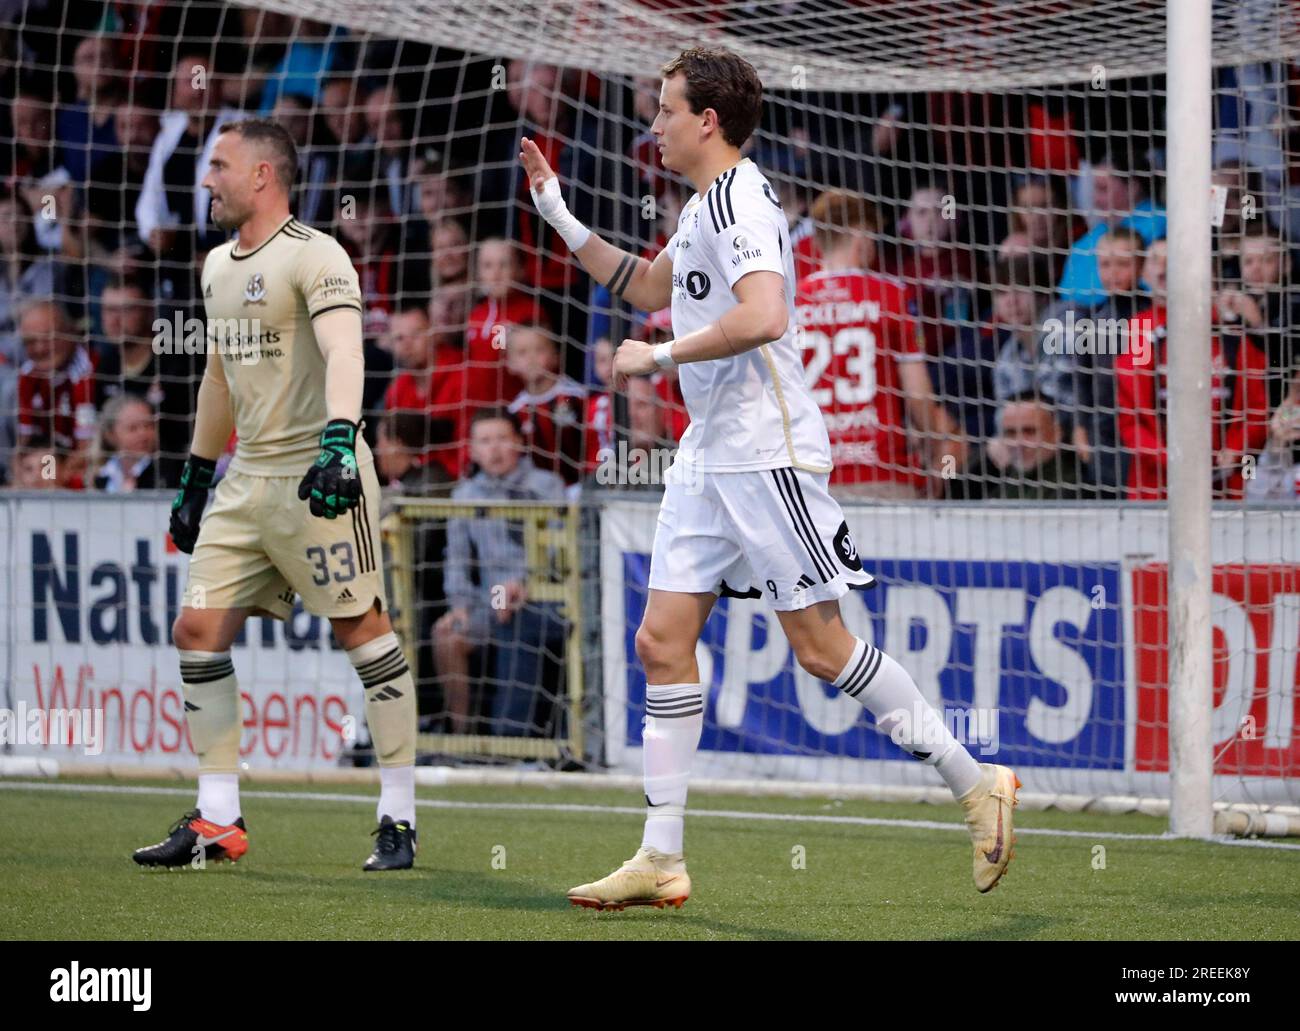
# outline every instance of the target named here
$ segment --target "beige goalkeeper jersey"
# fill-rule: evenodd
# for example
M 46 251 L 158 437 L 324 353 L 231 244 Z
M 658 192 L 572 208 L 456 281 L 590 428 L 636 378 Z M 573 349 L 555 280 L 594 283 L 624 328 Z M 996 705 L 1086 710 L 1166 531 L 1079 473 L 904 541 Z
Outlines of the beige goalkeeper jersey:
M 363 311 L 357 272 L 338 241 L 289 217 L 256 249 L 242 254 L 233 240 L 212 250 L 205 261 L 201 279 L 207 319 L 209 363 L 218 362 L 215 372 L 227 381 L 238 442 L 230 471 L 263 476 L 303 475 L 319 454 L 319 436 L 327 421 L 325 390 L 326 365 L 311 325 L 314 317 L 344 307 Z M 358 466 L 373 462 L 369 448 L 359 435 L 356 447 Z

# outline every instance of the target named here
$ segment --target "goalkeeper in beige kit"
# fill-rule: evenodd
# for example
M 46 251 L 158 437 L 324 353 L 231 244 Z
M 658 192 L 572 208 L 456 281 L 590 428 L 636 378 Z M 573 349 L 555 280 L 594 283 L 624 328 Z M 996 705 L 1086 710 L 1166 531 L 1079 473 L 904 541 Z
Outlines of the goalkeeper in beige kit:
M 199 391 L 192 447 L 172 509 L 170 532 L 179 549 L 192 555 L 182 611 L 174 624 L 190 737 L 199 761 L 198 802 L 159 844 L 136 850 L 134 860 L 144 866 L 187 867 L 201 854 L 207 860 L 238 860 L 248 848 L 248 833 L 240 812 L 238 777 L 242 713 L 230 647 L 245 620 L 255 614 L 287 619 L 297 593 L 308 611 L 327 618 L 364 685 L 366 715 L 380 768 L 377 843 L 363 870 L 409 869 L 416 849 L 414 782 L 416 700 L 413 679 L 388 615 L 378 538 L 380 490 L 371 453 L 359 431 L 363 388 L 362 300 L 356 272 L 338 241 L 295 220 L 288 203 L 297 164 L 295 145 L 286 130 L 269 120 L 250 119 L 223 126 L 202 185 L 211 192 L 213 221 L 239 237 L 214 249 L 204 262 L 201 287 L 208 320 L 208 360 Z M 215 467 L 233 428 L 238 447 L 205 517 L 202 512 L 215 479 Z

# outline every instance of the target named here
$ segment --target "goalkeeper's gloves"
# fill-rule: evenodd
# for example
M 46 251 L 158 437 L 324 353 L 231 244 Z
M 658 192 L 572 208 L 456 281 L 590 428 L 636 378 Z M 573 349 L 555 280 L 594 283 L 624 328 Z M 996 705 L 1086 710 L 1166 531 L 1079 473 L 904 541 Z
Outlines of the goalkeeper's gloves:
M 333 519 L 355 507 L 361 497 L 361 486 L 356 462 L 355 445 L 359 425 L 345 419 L 334 419 L 329 422 L 321 433 L 321 453 L 299 484 L 298 495 L 301 500 L 309 500 L 310 511 L 315 516 Z
M 173 541 L 181 552 L 191 555 L 196 543 L 201 519 L 209 491 L 215 480 L 217 462 L 190 454 L 183 468 L 179 490 L 172 503 L 169 527 L 169 531 Z
M 577 251 L 590 239 L 591 231 L 585 226 L 569 211 L 562 195 L 558 178 L 552 176 L 544 180 L 541 191 L 530 185 L 530 192 L 537 210 L 564 240 L 570 251 Z

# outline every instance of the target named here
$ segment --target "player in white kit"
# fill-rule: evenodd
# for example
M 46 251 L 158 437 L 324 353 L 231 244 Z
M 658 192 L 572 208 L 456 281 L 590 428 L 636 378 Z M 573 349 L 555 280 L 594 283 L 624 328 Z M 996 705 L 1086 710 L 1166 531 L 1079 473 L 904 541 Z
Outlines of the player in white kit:
M 682 210 L 676 234 L 653 262 L 619 250 L 578 223 L 565 206 L 558 180 L 533 141 L 522 139 L 520 152 L 536 205 L 592 276 L 640 310 L 656 311 L 671 303 L 674 340 L 657 345 L 626 339 L 614 355 L 614 387 L 621 390 L 628 377 L 676 366 L 691 422 L 666 478 L 649 573 L 649 598 L 635 644 L 647 678 L 643 751 L 647 812 L 643 842 L 636 854 L 611 875 L 568 892 L 573 904 L 608 910 L 633 905 L 680 906 L 691 892 L 681 844 L 690 767 L 703 727 L 704 695 L 695 656 L 696 642 L 720 593 L 759 591 L 775 611 L 802 668 L 853 697 L 873 714 L 878 728 L 939 772 L 963 808 L 973 841 L 975 886 L 984 892 L 996 885 L 1011 858 L 1013 809 L 1019 781 L 1008 767 L 978 763 L 950 733 L 901 665 L 846 629 L 837 602 L 849 589 L 874 583 L 862 566 L 839 505 L 829 494 L 830 446 L 824 419 L 805 382 L 801 356 L 793 340 L 795 276 L 787 223 L 774 189 L 740 149 L 760 121 L 762 85 L 751 64 L 726 50 L 692 48 L 664 66 L 659 113 L 652 127 L 665 167 L 686 178 L 698 190 Z

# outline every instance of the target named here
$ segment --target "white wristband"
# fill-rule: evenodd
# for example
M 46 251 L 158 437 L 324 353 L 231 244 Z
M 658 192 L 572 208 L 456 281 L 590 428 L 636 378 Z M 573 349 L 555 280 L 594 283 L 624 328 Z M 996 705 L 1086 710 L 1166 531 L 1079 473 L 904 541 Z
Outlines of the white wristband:
M 675 368 L 678 364 L 673 358 L 671 352 L 672 344 L 676 341 L 669 341 L 656 345 L 653 349 L 653 355 L 655 363 L 661 368 L 666 369 Z
M 571 251 L 576 251 L 586 243 L 591 235 L 591 231 L 577 220 L 568 209 L 561 192 L 558 178 L 553 176 L 544 181 L 541 192 L 530 186 L 530 193 L 539 212 L 552 227 L 557 231 Z

